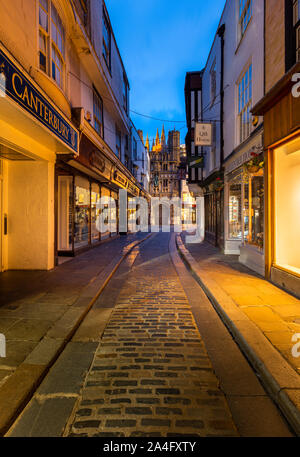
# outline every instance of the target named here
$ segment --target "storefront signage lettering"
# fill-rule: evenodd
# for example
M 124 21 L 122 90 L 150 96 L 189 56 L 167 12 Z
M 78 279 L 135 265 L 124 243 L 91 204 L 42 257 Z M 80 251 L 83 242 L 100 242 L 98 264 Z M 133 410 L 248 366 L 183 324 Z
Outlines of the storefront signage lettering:
M 114 180 L 119 183 L 123 185 L 123 187 L 127 188 L 127 180 L 125 179 L 116 171 L 114 175 Z
M 78 133 L 58 112 L 34 86 L 26 77 L 0 49 L 0 66 L 1 72 L 5 79 L 5 85 L 4 87 L 5 95 L 11 98 L 19 105 L 45 126 L 53 133 L 64 143 L 75 152 L 78 153 Z
M 227 174 L 231 172 L 233 170 L 237 168 L 246 162 L 251 159 L 251 155 L 252 149 L 243 154 L 235 160 L 226 168 L 226 172 Z

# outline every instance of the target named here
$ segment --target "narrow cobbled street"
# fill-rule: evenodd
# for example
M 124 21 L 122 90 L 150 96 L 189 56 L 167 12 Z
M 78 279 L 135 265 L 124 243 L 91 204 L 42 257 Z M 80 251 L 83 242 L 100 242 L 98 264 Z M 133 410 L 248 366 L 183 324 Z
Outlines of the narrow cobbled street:
M 219 387 L 204 345 L 195 323 L 191 309 L 168 252 L 169 234 L 159 234 L 160 244 L 155 236 L 133 253 L 136 257 L 134 264 L 118 296 L 115 308 L 105 330 L 83 388 L 82 399 L 77 408 L 68 433 L 72 436 L 177 436 L 183 435 L 216 436 L 236 436 L 237 432 L 224 396 Z

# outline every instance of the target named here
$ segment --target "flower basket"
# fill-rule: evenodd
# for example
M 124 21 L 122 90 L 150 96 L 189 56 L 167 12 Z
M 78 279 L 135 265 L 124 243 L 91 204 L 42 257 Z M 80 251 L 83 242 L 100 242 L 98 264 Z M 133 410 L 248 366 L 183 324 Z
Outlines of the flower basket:
M 247 167 L 249 173 L 257 173 L 259 171 L 260 167 L 259 165 L 252 165 Z

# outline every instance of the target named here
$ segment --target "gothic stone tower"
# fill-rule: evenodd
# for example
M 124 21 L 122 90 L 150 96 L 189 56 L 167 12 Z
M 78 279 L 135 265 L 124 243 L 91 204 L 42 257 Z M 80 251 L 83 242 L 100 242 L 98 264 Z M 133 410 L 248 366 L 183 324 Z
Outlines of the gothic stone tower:
M 168 136 L 168 141 L 166 142 L 165 132 L 163 126 L 160 139 L 158 130 L 150 152 L 151 170 L 151 182 L 150 191 L 152 196 L 161 197 L 166 197 L 170 198 L 179 196 L 179 191 L 178 168 L 180 164 L 180 132 L 175 130 L 169 131 Z

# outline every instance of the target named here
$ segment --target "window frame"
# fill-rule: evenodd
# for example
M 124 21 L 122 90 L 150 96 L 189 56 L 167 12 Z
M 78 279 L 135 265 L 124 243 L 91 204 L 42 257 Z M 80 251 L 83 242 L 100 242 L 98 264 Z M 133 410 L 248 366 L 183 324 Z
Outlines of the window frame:
M 65 66 L 66 68 L 65 53 L 66 31 L 62 18 L 53 1 L 54 0 L 40 0 L 37 2 L 38 14 L 38 68 L 55 82 L 55 83 L 61 90 L 65 91 L 65 73 L 66 75 Z M 40 9 L 47 15 L 47 31 L 40 22 Z M 56 30 L 56 37 L 60 36 L 62 49 L 59 48 L 59 44 L 55 41 L 52 29 L 54 26 Z M 45 42 L 45 52 L 41 49 L 40 42 L 41 36 Z M 53 74 L 53 64 L 55 69 L 60 75 L 59 81 Z M 41 53 L 44 57 L 45 61 L 45 69 L 41 64 Z M 55 22 L 52 13 L 54 9 L 59 21 Z M 61 63 L 61 69 L 54 57 L 55 55 Z M 46 11 L 43 3 L 47 3 L 48 10 Z M 58 26 L 60 21 L 60 27 Z
M 295 33 L 296 42 L 295 42 L 296 62 L 300 62 L 300 1 L 298 0 L 293 0 L 293 25 Z
M 242 39 L 245 34 L 252 17 L 253 12 L 252 11 L 252 0 L 237 0 L 238 10 L 238 42 Z
M 93 126 L 96 131 L 100 136 L 103 140 L 104 138 L 104 123 L 103 106 L 103 102 L 102 98 L 94 86 L 93 87 Z M 96 108 L 98 104 L 100 109 L 101 115 L 101 119 L 98 118 L 95 111 L 95 106 Z M 96 126 L 98 123 L 100 126 L 100 133 Z
M 111 27 L 108 14 L 105 8 L 103 7 L 102 29 L 102 54 L 108 69 L 110 73 L 111 71 L 111 37 L 112 33 L 111 31 Z M 108 35 L 108 37 L 109 43 L 106 43 L 105 38 L 104 31 L 104 27 L 106 28 Z M 108 61 L 104 52 L 104 48 L 108 56 Z
M 121 159 L 121 153 L 122 135 L 121 130 L 116 125 L 116 154 L 119 159 Z M 119 145 L 118 142 L 118 138 L 119 140 Z
M 250 136 L 252 131 L 251 114 L 252 103 L 253 89 L 253 66 L 251 61 L 242 74 L 237 82 L 237 116 L 238 138 L 238 144 L 242 143 Z M 243 123 L 243 119 L 245 114 L 246 114 L 248 122 Z M 243 102 L 241 108 L 241 101 Z M 243 131 L 245 127 L 246 131 Z M 245 97 L 246 94 L 247 100 Z

